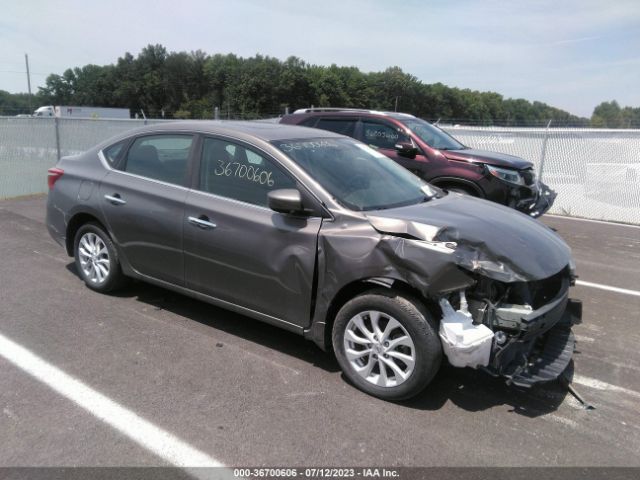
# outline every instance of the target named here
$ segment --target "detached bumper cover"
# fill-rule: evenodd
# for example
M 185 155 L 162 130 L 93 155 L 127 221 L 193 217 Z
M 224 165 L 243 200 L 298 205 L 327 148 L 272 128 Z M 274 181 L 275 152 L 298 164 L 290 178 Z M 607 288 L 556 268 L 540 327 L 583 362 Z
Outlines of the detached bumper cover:
M 534 384 L 556 380 L 568 366 L 574 351 L 575 339 L 571 329 L 573 325 L 581 323 L 582 305 L 580 301 L 568 299 L 568 284 L 555 299 L 543 307 L 522 318 L 522 330 L 502 347 L 494 346 L 490 363 L 486 369 L 489 373 L 506 378 L 508 383 L 523 387 L 530 387 Z
M 547 338 L 541 353 L 525 368 L 508 378 L 512 384 L 522 387 L 529 387 L 537 383 L 541 383 L 551 381 L 557 379 L 567 367 L 571 360 L 573 354 L 575 343 L 574 336 L 570 328 L 559 327 L 555 327 L 547 333 Z
M 548 186 L 540 181 L 538 181 L 536 194 L 533 197 L 520 200 L 516 205 L 516 209 L 533 217 L 536 218 L 541 216 L 551 208 L 558 194 Z

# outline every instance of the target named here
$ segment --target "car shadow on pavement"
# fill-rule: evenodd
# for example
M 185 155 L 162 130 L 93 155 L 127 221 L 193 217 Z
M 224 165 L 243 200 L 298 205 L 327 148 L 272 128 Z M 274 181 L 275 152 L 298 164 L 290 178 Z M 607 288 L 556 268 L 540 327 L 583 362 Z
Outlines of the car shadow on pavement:
M 109 295 L 116 297 L 134 299 L 157 310 L 164 310 L 184 318 L 291 356 L 332 373 L 340 372 L 340 368 L 332 354 L 325 353 L 314 344 L 293 333 L 265 323 L 147 283 L 132 280 L 122 289 Z M 480 371 L 455 368 L 444 362 L 439 372 L 427 388 L 415 398 L 397 403 L 408 408 L 423 410 L 439 410 L 449 401 L 465 411 L 476 412 L 504 405 L 511 406 L 511 412 L 529 417 L 535 417 L 553 412 L 561 405 L 568 391 L 556 381 L 529 389 L 506 386 L 504 379 L 494 378 Z M 77 277 L 77 271 L 74 263 L 70 263 L 65 267 Z M 350 383 L 342 373 L 343 381 Z
M 455 368 L 445 363 L 425 391 L 413 399 L 401 403 L 410 408 L 425 410 L 439 410 L 448 401 L 467 411 L 474 412 L 481 411 L 505 405 L 511 407 L 510 412 L 528 417 L 536 417 L 556 411 L 563 402 L 568 392 L 566 387 L 562 385 L 557 381 L 535 386 L 529 389 L 516 387 L 507 385 L 504 379 L 493 377 L 481 371 Z
M 130 280 L 125 287 L 108 295 L 121 298 L 132 298 L 157 310 L 164 310 L 189 320 L 230 334 L 260 345 L 276 350 L 304 361 L 330 372 L 339 372 L 340 368 L 332 355 L 328 355 L 311 342 L 296 334 L 237 313 L 232 312 L 172 291 L 136 280 Z M 68 271 L 79 277 L 74 263 L 69 263 L 66 267 Z

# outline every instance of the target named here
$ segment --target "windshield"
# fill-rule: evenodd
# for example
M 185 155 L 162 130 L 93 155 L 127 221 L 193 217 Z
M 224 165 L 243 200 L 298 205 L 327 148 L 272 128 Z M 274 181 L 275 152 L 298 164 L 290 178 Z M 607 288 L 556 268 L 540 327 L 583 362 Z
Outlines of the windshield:
M 331 194 L 339 203 L 353 210 L 360 211 L 385 209 L 423 202 L 438 194 L 439 190 L 420 179 L 387 157 L 367 146 L 355 140 L 346 138 L 321 138 L 315 139 L 273 141 L 274 145 L 288 156 L 307 172 Z
M 421 139 L 431 147 L 442 150 L 457 150 L 467 148 L 451 136 L 437 127 L 421 119 L 414 118 L 416 119 L 403 119 L 402 123 Z

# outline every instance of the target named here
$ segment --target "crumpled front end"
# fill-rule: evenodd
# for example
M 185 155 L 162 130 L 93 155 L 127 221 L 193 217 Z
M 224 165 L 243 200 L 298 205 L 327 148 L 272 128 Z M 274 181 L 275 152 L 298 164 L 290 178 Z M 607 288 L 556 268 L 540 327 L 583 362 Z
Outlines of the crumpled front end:
M 519 211 L 528 215 L 534 218 L 538 218 L 547 212 L 552 206 L 558 194 L 547 185 L 540 181 L 535 181 L 535 185 L 529 185 L 521 187 L 516 193 L 514 197 L 514 208 Z
M 569 298 L 569 289 L 576 279 L 570 249 L 554 231 L 536 221 L 521 215 L 506 211 L 503 207 L 460 197 L 456 199 L 447 199 L 435 209 L 413 207 L 368 217 L 372 226 L 383 235 L 376 250 L 385 256 L 388 267 L 393 267 L 395 277 L 402 279 L 421 292 L 428 301 L 441 307 L 440 335 L 445 353 L 453 366 L 479 368 L 497 376 L 505 377 L 510 384 L 526 387 L 557 378 L 571 362 L 575 341 L 570 328 L 581 321 L 581 302 Z M 450 222 L 447 226 L 444 220 L 445 215 Z
M 487 347 L 486 363 L 462 365 L 482 369 L 493 375 L 505 377 L 509 384 L 526 387 L 558 378 L 570 363 L 576 342 L 570 328 L 581 321 L 582 308 L 580 302 L 569 298 L 569 288 L 573 282 L 573 274 L 568 266 L 560 272 L 548 278 L 536 281 L 507 283 L 480 277 L 475 285 L 465 290 L 447 295 L 444 299 L 460 311 L 466 313 L 469 319 L 468 330 L 489 328 L 493 333 L 491 345 Z M 463 349 L 464 354 L 469 354 Z
M 536 220 L 498 204 L 461 195 L 448 195 L 419 204 L 367 213 L 365 222 L 359 214 L 341 215 L 333 221 L 323 223 L 318 240 L 316 295 L 311 325 L 304 333 L 322 348 L 330 347 L 330 323 L 341 304 L 374 284 L 390 288 L 410 289 L 429 304 L 443 327 L 439 332 L 443 348 L 452 365 L 482 369 L 515 385 L 528 386 L 557 378 L 570 361 L 575 343 L 570 327 L 581 320 L 581 304 L 569 298 L 569 289 L 575 278 L 570 248 L 555 232 Z

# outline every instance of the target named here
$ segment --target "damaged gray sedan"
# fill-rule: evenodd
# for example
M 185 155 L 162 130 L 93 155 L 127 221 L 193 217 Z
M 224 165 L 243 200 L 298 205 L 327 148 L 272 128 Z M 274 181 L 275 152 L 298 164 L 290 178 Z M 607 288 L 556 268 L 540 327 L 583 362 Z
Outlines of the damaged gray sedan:
M 557 378 L 569 364 L 575 346 L 571 326 L 581 320 L 581 303 L 568 298 L 575 276 L 569 248 L 556 233 L 530 217 L 494 203 L 437 189 L 358 141 L 328 132 L 299 127 L 254 123 L 186 122 L 143 128 L 101 144 L 79 156 L 63 158 L 49 173 L 47 225 L 52 236 L 75 258 L 77 270 L 89 288 L 106 293 L 122 286 L 126 276 L 143 280 L 299 333 L 335 355 L 346 377 L 359 389 L 386 400 L 406 399 L 421 392 L 439 370 L 443 354 L 453 366 L 480 369 L 524 388 Z

